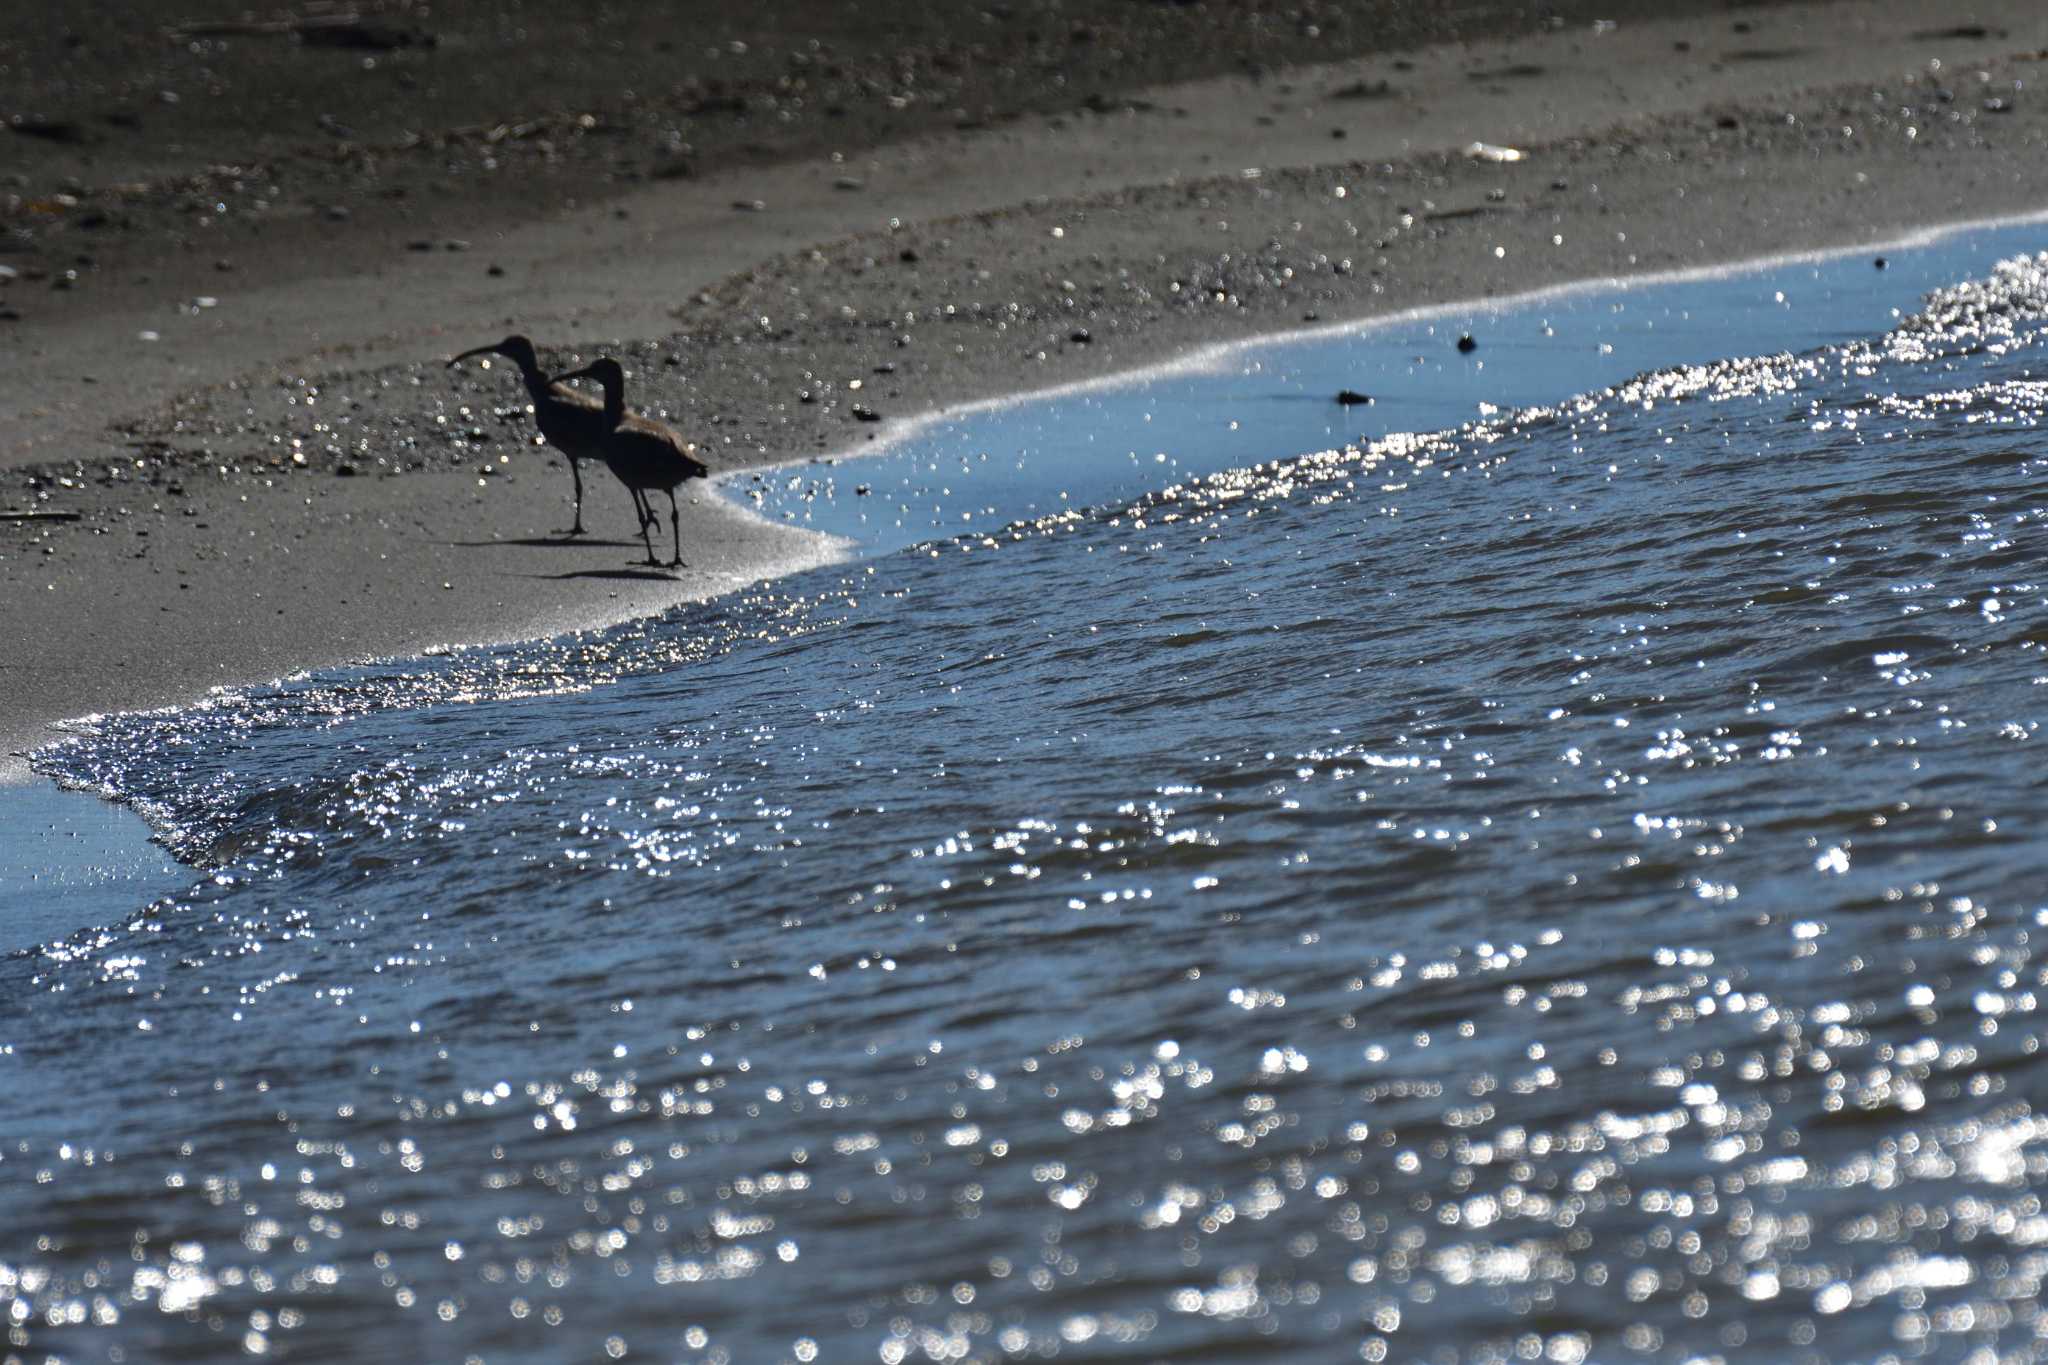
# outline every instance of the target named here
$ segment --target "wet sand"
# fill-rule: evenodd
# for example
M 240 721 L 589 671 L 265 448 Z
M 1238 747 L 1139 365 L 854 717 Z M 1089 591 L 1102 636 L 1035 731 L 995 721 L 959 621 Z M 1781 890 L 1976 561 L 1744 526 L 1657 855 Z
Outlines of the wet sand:
M 430 65 L 460 45 L 348 48 L 348 60 L 412 71 L 423 106 L 406 117 L 484 131 L 451 136 L 343 123 L 354 151 L 319 159 L 253 145 L 244 166 L 225 159 L 264 108 L 178 129 L 152 165 L 215 158 L 151 182 L 141 154 L 77 112 L 35 115 L 61 134 L 11 134 L 38 154 L 6 191 L 10 279 L 0 290 L 0 510 L 44 513 L 0 528 L 0 775 L 69 715 L 172 704 L 320 664 L 602 625 L 822 560 L 831 547 L 740 513 L 697 485 L 685 510 L 683 571 L 641 567 L 624 494 L 601 471 L 588 481 L 587 539 L 563 544 L 570 481 L 558 455 L 533 447 L 517 384 L 505 369 L 446 371 L 446 356 L 520 329 L 561 369 L 609 349 L 626 361 L 633 402 L 672 417 L 729 477 L 785 461 L 853 455 L 895 418 L 1152 363 L 1207 342 L 1558 283 L 1889 238 L 1923 224 L 2043 208 L 2048 109 L 2036 105 L 2048 24 L 2020 0 L 1961 7 L 1875 2 L 1721 8 L 1655 21 L 1625 7 L 1612 29 L 1566 7 L 1564 25 L 1487 39 L 1481 10 L 1461 41 L 1389 49 L 1349 32 L 1336 63 L 1304 64 L 1334 44 L 1296 29 L 1246 72 L 1240 36 L 1211 32 L 1176 62 L 1083 60 L 1065 88 L 1043 32 L 1017 52 L 1046 54 L 1033 81 L 952 89 L 928 107 L 902 92 L 970 61 L 946 34 L 919 40 L 927 65 L 878 81 L 841 130 L 778 115 L 768 75 L 613 101 L 584 128 L 573 102 L 603 84 L 581 66 L 562 107 L 522 134 L 486 90 L 441 91 Z M 1515 163 L 1467 158 L 1473 140 L 1522 148 Z M 741 116 L 752 125 L 720 142 L 699 126 Z M 719 50 L 760 59 L 770 44 L 731 36 Z

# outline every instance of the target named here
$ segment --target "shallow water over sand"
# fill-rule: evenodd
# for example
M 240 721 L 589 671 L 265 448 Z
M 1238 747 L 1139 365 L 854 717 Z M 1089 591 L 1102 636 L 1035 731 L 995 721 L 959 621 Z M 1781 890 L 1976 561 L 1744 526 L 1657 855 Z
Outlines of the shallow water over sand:
M 2041 273 L 2030 265 L 1949 295 L 1927 317 L 1794 354 L 1673 369 L 1564 405 L 1516 409 L 1449 435 L 1230 461 L 1103 507 L 1073 505 L 601 635 L 324 676 L 180 717 L 120 722 L 52 764 L 138 800 L 209 874 L 187 893 L 0 965 L 0 1075 L 17 1098 L 0 1129 L 0 1282 L 17 1348 L 87 1359 L 266 1353 L 399 1359 L 1141 1359 L 1724 1360 L 2035 1359 L 2048 1144 L 2033 938 L 2048 921 L 2039 730 L 2043 714 Z

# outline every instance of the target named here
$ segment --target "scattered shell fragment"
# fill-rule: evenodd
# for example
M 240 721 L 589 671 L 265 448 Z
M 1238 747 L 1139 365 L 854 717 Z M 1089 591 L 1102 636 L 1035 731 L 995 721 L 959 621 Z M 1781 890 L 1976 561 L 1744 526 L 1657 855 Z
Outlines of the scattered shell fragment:
M 1525 153 L 1517 148 L 1480 141 L 1473 141 L 1464 148 L 1464 155 L 1469 159 L 1494 163 L 1504 163 L 1517 162 L 1525 159 Z

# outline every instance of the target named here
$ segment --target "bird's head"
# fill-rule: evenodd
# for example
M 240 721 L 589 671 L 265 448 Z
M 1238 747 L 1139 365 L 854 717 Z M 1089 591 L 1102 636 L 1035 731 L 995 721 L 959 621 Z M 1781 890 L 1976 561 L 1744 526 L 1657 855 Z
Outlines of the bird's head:
M 451 368 L 467 359 L 486 354 L 501 355 L 510 360 L 524 372 L 538 369 L 537 357 L 532 341 L 522 334 L 513 334 L 496 343 L 472 349 L 453 357 L 448 363 Z
M 560 382 L 581 378 L 597 379 L 608 391 L 615 389 L 623 391 L 623 369 L 613 357 L 603 356 L 582 369 L 555 376 L 553 382 Z

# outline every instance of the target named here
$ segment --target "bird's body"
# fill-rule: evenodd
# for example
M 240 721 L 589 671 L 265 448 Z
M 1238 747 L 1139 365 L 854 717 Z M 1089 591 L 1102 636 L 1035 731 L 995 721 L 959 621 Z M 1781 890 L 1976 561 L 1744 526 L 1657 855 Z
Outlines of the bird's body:
M 674 549 L 671 566 L 680 565 L 679 511 L 674 490 L 687 479 L 706 477 L 709 469 L 694 455 L 694 446 L 667 424 L 625 410 L 623 370 L 615 360 L 605 356 L 584 369 L 555 377 L 554 384 L 585 377 L 598 379 L 604 390 L 602 416 L 605 432 L 594 451 L 643 505 L 642 533 L 650 564 L 658 564 L 646 527 L 653 519 L 647 496 L 653 489 L 667 492 L 671 503 L 671 520 Z
M 580 469 L 582 460 L 601 460 L 600 446 L 612 428 L 601 401 L 551 380 L 539 368 L 534 346 L 526 336 L 514 334 L 497 343 L 464 352 L 448 362 L 451 366 L 471 357 L 488 354 L 503 356 L 517 366 L 533 404 L 536 422 L 543 439 L 563 453 L 571 469 L 574 488 L 574 521 L 568 535 L 582 535 L 581 506 L 583 491 Z M 649 513 L 638 489 L 630 489 L 643 529 Z

